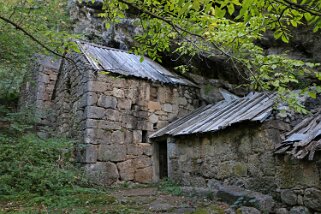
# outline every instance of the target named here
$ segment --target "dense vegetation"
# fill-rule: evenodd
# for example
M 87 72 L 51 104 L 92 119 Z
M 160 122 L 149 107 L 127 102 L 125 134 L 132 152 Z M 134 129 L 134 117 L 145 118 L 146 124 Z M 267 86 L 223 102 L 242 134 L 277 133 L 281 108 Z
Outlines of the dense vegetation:
M 231 63 L 253 90 L 272 90 L 284 95 L 291 94 L 285 98 L 299 111 L 305 112 L 302 105 L 296 102 L 296 94 L 289 93 L 294 89 L 300 89 L 314 98 L 321 92 L 321 87 L 317 84 L 321 77 L 317 62 L 289 59 L 286 54 L 276 55 L 267 55 L 257 43 L 267 31 L 273 32 L 275 38 L 285 43 L 291 42 L 291 30 L 299 26 L 311 27 L 311 33 L 318 33 L 321 26 L 321 0 L 242 0 L 114 0 L 104 1 L 100 16 L 106 20 L 106 28 L 126 17 L 130 11 L 137 17 L 137 23 L 143 30 L 136 38 L 137 45 L 132 51 L 137 54 L 146 55 L 161 62 L 160 53 L 173 51 L 178 54 L 191 57 L 212 57 L 221 56 Z M 75 47 L 70 39 L 78 37 L 71 33 L 72 25 L 68 19 L 67 1 L 53 0 L 12 0 L 0 2 L 0 199 L 0 212 L 8 211 L 34 213 L 36 209 L 42 213 L 63 208 L 66 212 L 83 213 L 89 212 L 94 207 L 100 212 L 126 213 L 131 212 L 118 205 L 114 198 L 104 191 L 90 187 L 86 180 L 73 161 L 73 142 L 65 139 L 55 139 L 43 140 L 32 134 L 34 116 L 24 112 L 16 113 L 9 112 L 2 104 L 6 101 L 17 100 L 21 82 L 35 53 L 51 54 L 56 57 L 63 57 L 64 50 Z M 181 190 L 168 181 L 160 187 L 174 194 L 180 194 Z M 178 67 L 185 73 L 189 68 L 189 63 Z M 109 210 L 114 206 L 118 207 L 114 210 Z M 313 84 L 307 80 L 314 79 Z
M 289 101 L 290 106 L 295 107 L 297 111 L 305 112 L 301 105 L 295 101 L 298 95 L 291 91 L 295 89 L 301 89 L 305 93 L 314 98 L 321 90 L 320 85 L 314 83 L 321 78 L 320 71 L 314 67 L 320 65 L 313 61 L 305 61 L 289 58 L 286 53 L 268 55 L 260 45 L 258 45 L 266 32 L 272 32 L 275 39 L 286 43 L 290 43 L 293 29 L 302 26 L 310 28 L 311 34 L 318 33 L 321 23 L 321 0 L 279 0 L 275 1 L 265 0 L 175 0 L 168 1 L 157 0 L 114 0 L 103 3 L 105 12 L 100 15 L 107 18 L 106 25 L 110 26 L 111 22 L 117 23 L 131 10 L 135 10 L 139 18 L 137 23 L 143 30 L 141 34 L 137 36 L 138 45 L 133 49 L 136 54 L 146 54 L 155 59 L 159 59 L 159 53 L 169 51 L 174 48 L 174 52 L 180 55 L 188 55 L 191 59 L 195 57 L 222 57 L 233 66 L 236 71 L 233 75 L 240 75 L 249 85 L 253 90 L 264 90 L 277 91 L 281 96 Z M 188 68 L 188 63 L 179 67 L 185 72 Z M 313 84 L 309 79 L 316 79 Z
M 80 169 L 75 165 L 73 153 L 73 142 L 65 139 L 41 139 L 33 134 L 26 132 L 31 126 L 23 126 L 14 123 L 13 116 L 9 116 L 11 121 L 9 127 L 1 127 L 3 120 L 7 115 L 2 115 L 0 123 L 0 213 L 94 213 L 131 213 L 135 212 L 120 204 L 107 191 L 90 185 Z
M 312 33 L 318 32 L 321 25 L 321 0 L 279 0 L 275 1 L 265 0 L 173 0 L 169 1 L 157 0 L 112 0 L 103 2 L 103 7 L 100 16 L 106 20 L 106 29 L 112 24 L 119 22 L 130 13 L 134 14 L 138 18 L 136 24 L 143 29 L 136 37 L 137 46 L 132 48 L 136 54 L 147 55 L 156 60 L 162 61 L 159 53 L 173 51 L 180 55 L 186 55 L 191 58 L 198 57 L 205 57 L 209 58 L 219 56 L 224 57 L 226 61 L 233 65 L 237 75 L 240 75 L 251 88 L 257 90 L 269 90 L 278 91 L 280 95 L 291 94 L 287 98 L 292 106 L 302 112 L 303 108 L 294 101 L 297 95 L 290 92 L 295 89 L 301 89 L 305 93 L 314 98 L 321 90 L 318 82 L 321 78 L 321 73 L 314 67 L 320 65 L 316 62 L 291 59 L 285 54 L 278 54 L 267 55 L 257 43 L 267 31 L 273 32 L 275 38 L 286 43 L 291 42 L 291 30 L 300 26 L 308 26 Z M 65 48 L 76 48 L 70 40 L 74 36 L 70 35 L 71 24 L 68 20 L 67 1 L 49 0 L 38 1 L 34 0 L 15 0 L 0 3 L 0 56 L 0 91 L 2 97 L 13 98 L 17 96 L 18 88 L 31 55 L 41 50 L 57 56 L 62 56 Z M 189 67 L 188 63 L 178 67 L 183 71 L 187 71 Z M 305 80 L 313 78 L 313 84 Z
M 27 70 L 33 55 L 36 53 L 41 53 L 46 54 L 50 53 L 54 55 L 62 54 L 64 49 L 64 44 L 69 44 L 72 37 L 70 33 L 71 26 L 67 14 L 67 1 L 51 0 L 44 0 L 40 1 L 36 0 L 10 0 L 10 1 L 0 1 L 0 100 L 12 100 L 17 99 L 20 85 L 24 75 Z

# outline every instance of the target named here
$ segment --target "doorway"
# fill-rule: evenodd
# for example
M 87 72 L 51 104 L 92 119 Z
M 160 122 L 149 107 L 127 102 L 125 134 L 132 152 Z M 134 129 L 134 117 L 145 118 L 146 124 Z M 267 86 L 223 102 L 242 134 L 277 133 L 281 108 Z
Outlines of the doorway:
M 159 178 L 162 179 L 168 177 L 168 165 L 167 148 L 167 142 L 160 142 L 159 145 L 158 149 L 159 165 Z

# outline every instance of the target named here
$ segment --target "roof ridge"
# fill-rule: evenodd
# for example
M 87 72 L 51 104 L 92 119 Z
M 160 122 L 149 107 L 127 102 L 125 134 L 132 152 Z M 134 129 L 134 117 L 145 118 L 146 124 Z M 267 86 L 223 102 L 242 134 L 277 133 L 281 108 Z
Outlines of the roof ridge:
M 110 47 L 95 43 L 90 42 L 83 40 L 75 40 L 76 43 L 81 43 L 86 44 L 97 47 L 110 50 L 116 51 L 123 52 L 134 55 L 133 53 L 129 53 L 129 51 L 124 50 Z

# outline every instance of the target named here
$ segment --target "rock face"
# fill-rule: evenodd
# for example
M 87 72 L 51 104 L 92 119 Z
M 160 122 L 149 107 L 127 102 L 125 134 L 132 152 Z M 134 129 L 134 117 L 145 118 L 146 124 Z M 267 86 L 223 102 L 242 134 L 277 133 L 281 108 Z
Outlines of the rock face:
M 150 183 L 153 179 L 153 164 L 152 160 L 153 148 L 148 139 L 148 135 L 168 124 L 172 120 L 183 116 L 198 107 L 199 103 L 198 88 L 190 86 L 162 84 L 137 78 L 123 77 L 117 77 L 95 72 L 87 60 L 82 56 L 76 54 L 71 56 L 77 62 L 78 70 L 70 63 L 63 64 L 56 86 L 54 105 L 56 114 L 54 123 L 56 131 L 60 134 L 78 139 L 77 160 L 85 165 L 86 170 L 92 181 L 105 185 L 109 185 L 118 181 L 133 181 L 143 183 Z
M 102 7 L 102 0 L 95 0 L 93 4 L 92 1 L 87 1 L 69 0 L 68 6 L 71 20 L 72 20 L 75 33 L 80 33 L 85 35 L 87 39 L 91 41 L 100 43 L 107 46 L 124 50 L 128 50 L 135 44 L 134 37 L 139 33 L 141 29 L 134 23 L 138 21 L 134 18 L 126 18 L 121 20 L 120 23 L 115 24 L 111 24 L 107 30 L 105 24 L 105 20 L 99 17 L 99 13 L 101 13 Z

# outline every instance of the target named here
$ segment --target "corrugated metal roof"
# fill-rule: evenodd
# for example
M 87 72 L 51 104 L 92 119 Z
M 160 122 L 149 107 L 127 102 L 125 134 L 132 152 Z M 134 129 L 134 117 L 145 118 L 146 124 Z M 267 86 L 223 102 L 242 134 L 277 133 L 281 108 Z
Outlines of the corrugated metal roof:
M 262 122 L 268 118 L 271 114 L 274 103 L 275 94 L 259 93 L 252 93 L 245 97 L 228 101 L 222 101 L 216 104 L 211 104 L 200 108 L 196 110 L 184 117 L 175 121 L 151 135 L 150 138 L 160 137 L 165 135 L 174 136 L 193 134 L 199 133 L 214 132 L 243 121 L 258 121 Z
M 281 144 L 276 147 L 275 152 L 277 154 L 282 154 L 284 153 L 293 155 L 296 159 L 302 159 L 308 155 L 308 160 L 313 160 L 314 154 L 316 150 L 321 150 L 321 142 L 320 138 L 321 134 L 321 116 L 320 111 L 315 114 L 311 116 L 306 118 L 292 129 L 291 131 L 286 134 L 287 138 Z
M 146 57 L 145 57 L 143 62 L 140 62 L 140 57 L 121 50 L 110 48 L 89 43 L 80 41 L 77 41 L 77 43 L 84 54 L 93 67 L 98 70 L 103 70 L 122 75 L 127 76 L 132 76 L 136 77 L 169 84 L 179 84 L 183 85 L 196 86 L 195 84 L 190 81 L 179 76 L 169 71 L 163 67 L 159 64 Z

